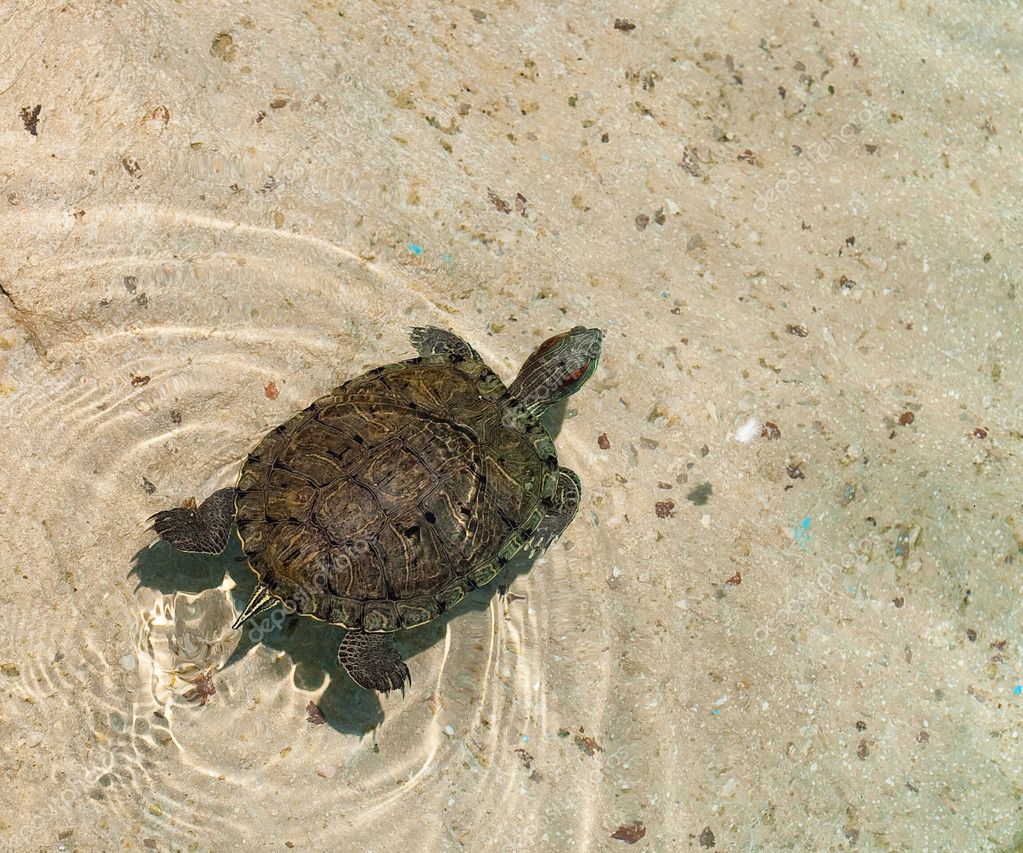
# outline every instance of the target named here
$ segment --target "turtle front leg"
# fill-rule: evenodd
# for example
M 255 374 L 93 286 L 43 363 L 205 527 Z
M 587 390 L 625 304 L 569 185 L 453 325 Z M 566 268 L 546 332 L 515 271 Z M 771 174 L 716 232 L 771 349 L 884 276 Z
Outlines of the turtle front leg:
M 218 555 L 225 549 L 235 514 L 235 488 L 224 488 L 213 493 L 197 507 L 180 507 L 161 511 L 150 517 L 151 529 L 178 551 Z
M 559 471 L 559 480 L 556 490 L 548 502 L 548 511 L 525 547 L 532 554 L 546 550 L 565 530 L 577 514 L 581 498 L 581 486 L 579 476 L 569 468 L 561 467 Z
M 413 328 L 410 338 L 413 345 L 422 357 L 440 353 L 449 353 L 467 360 L 480 360 L 479 356 L 471 346 L 459 337 L 448 331 L 432 326 Z
M 351 631 L 343 639 L 338 650 L 338 660 L 354 681 L 362 687 L 384 693 L 394 689 L 399 689 L 404 693 L 405 688 L 411 684 L 411 677 L 407 667 L 393 643 L 390 634 Z

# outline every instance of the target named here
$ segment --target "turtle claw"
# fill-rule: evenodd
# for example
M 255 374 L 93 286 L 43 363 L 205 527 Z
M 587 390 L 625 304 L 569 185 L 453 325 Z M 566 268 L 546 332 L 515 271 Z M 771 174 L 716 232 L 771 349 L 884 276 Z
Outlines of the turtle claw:
M 220 554 L 226 546 L 235 511 L 235 489 L 227 488 L 213 492 L 198 508 L 193 504 L 157 512 L 147 520 L 153 522 L 150 528 L 177 550 L 191 553 Z
M 338 660 L 354 681 L 362 687 L 386 694 L 400 688 L 403 698 L 406 687 L 412 686 L 410 673 L 388 634 L 351 631 L 345 637 L 338 648 Z
M 558 539 L 576 515 L 580 501 L 581 490 L 579 478 L 574 472 L 566 468 L 559 468 L 559 484 L 550 501 L 548 514 L 544 517 L 524 547 L 530 559 L 545 551 Z
M 156 532 L 164 540 L 180 551 L 205 554 L 219 554 L 225 549 L 234 519 L 234 489 L 219 489 L 196 507 L 193 500 L 188 505 L 165 509 L 151 515 L 148 520 L 153 523 L 148 529 Z
M 479 356 L 471 346 L 459 337 L 448 331 L 433 326 L 413 327 L 410 337 L 413 346 L 423 357 L 439 353 L 447 353 L 465 360 L 479 360 Z

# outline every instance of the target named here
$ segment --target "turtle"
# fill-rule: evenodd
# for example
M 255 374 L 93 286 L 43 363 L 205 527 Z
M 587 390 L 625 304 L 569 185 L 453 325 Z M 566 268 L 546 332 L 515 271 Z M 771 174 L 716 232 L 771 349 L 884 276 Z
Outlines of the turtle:
M 359 686 L 385 693 L 411 685 L 411 673 L 392 640 L 394 633 L 427 623 L 449 610 L 472 591 L 489 583 L 515 555 L 524 550 L 533 555 L 549 547 L 573 520 L 581 500 L 580 477 L 558 463 L 555 445 L 540 417 L 552 404 L 579 390 L 596 369 L 601 353 L 602 331 L 579 326 L 546 339 L 524 362 L 515 380 L 507 387 L 467 342 L 449 331 L 430 326 L 413 328 L 410 338 L 419 356 L 377 368 L 343 383 L 265 435 L 243 461 L 235 487 L 216 490 L 197 506 L 194 501 L 151 515 L 151 529 L 177 551 L 222 554 L 234 525 L 249 567 L 257 577 L 256 589 L 234 623 L 234 629 L 268 608 L 281 607 L 347 629 L 337 651 L 338 662 Z

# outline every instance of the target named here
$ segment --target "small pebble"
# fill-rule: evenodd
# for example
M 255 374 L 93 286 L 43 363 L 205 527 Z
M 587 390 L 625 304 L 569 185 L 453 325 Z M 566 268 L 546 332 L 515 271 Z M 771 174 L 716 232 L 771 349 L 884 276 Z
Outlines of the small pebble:
M 333 779 L 337 772 L 337 768 L 331 764 L 325 763 L 316 765 L 315 770 L 316 774 L 321 777 L 327 779 Z
M 749 443 L 757 435 L 758 429 L 758 424 L 756 418 L 749 418 L 737 431 L 734 438 L 741 443 Z
M 31 748 L 39 746 L 43 739 L 43 734 L 37 730 L 29 733 L 26 739 L 26 745 Z
M 120 658 L 120 663 L 123 669 L 129 672 L 135 671 L 137 667 L 137 661 L 134 654 L 129 653 Z
M 454 734 L 454 727 L 449 724 L 444 727 L 444 733 L 451 738 Z

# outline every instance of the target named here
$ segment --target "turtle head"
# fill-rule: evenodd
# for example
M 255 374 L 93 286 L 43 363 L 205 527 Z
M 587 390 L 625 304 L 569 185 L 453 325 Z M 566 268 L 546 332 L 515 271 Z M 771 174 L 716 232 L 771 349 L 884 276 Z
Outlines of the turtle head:
M 600 357 L 603 336 L 600 330 L 578 326 L 547 339 L 527 358 L 509 391 L 515 402 L 515 408 L 523 409 L 537 416 L 553 403 L 578 391 L 594 372 Z

